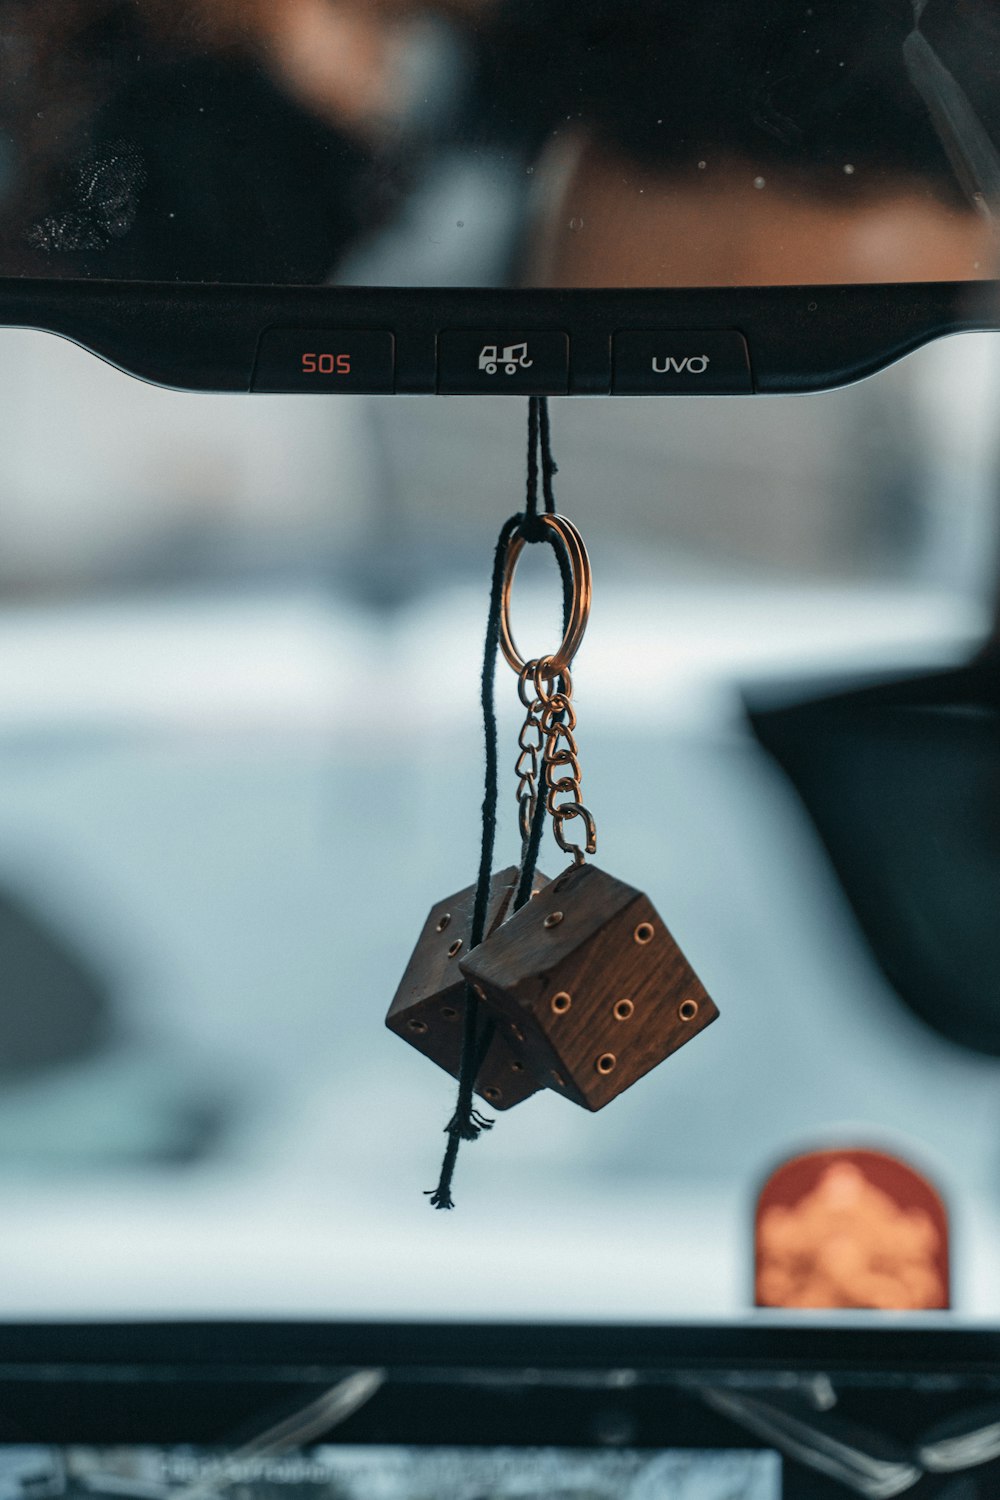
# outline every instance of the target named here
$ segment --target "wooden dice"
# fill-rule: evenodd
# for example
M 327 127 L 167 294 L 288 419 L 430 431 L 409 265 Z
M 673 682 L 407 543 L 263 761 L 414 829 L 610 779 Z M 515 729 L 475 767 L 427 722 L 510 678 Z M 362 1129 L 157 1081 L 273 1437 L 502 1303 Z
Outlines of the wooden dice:
M 651 903 L 642 893 L 587 864 L 566 871 L 473 951 L 459 958 L 459 967 L 500 1026 L 529 1075 L 587 1109 L 596 1112 L 717 1019 L 718 1011 Z
M 430 913 L 386 1017 L 388 1027 L 457 1078 L 460 1065 L 466 1001 L 466 981 L 460 969 L 460 957 L 468 954 L 476 889 L 474 885 L 436 905 Z M 506 1035 L 499 1028 L 478 1075 L 476 1090 L 495 1110 L 506 1110 L 537 1092 L 542 1085 L 534 1079 L 520 1055 L 512 1049 Z M 491 884 L 486 929 L 490 935 L 505 918 L 517 889 L 518 869 L 512 866 L 494 875 Z M 537 892 L 547 883 L 547 877 L 537 874 L 533 887 Z M 482 1020 L 493 1019 L 487 1012 Z

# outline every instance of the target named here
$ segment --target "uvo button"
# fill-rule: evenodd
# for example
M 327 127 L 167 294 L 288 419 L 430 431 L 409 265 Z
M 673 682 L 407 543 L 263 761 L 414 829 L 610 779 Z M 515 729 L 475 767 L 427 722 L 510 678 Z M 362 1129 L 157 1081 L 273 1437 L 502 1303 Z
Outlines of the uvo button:
M 565 332 L 443 331 L 438 338 L 438 390 L 447 394 L 566 394 L 568 387 L 569 361 L 569 341 Z
M 259 392 L 391 393 L 394 388 L 394 337 L 390 332 L 283 329 L 269 329 L 262 335 L 252 389 Z
M 714 394 L 752 393 L 753 388 L 749 357 L 745 340 L 739 332 L 719 331 L 664 330 L 660 331 L 629 331 L 616 334 L 614 341 L 613 388 L 614 394 L 653 394 L 657 393 Z

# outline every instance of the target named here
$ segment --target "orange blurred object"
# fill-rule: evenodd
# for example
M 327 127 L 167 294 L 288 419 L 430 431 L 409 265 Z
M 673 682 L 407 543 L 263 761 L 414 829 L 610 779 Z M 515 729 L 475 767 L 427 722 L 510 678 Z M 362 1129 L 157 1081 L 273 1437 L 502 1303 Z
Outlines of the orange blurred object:
M 940 1196 L 924 1177 L 900 1160 L 873 1150 L 817 1152 L 790 1160 L 771 1176 L 759 1198 L 756 1221 L 756 1303 L 765 1307 L 918 1310 L 947 1309 L 950 1305 L 949 1234 L 947 1211 Z
M 341 128 L 375 136 L 393 123 L 405 92 L 405 67 L 415 25 L 438 13 L 460 20 L 482 7 L 474 0 L 282 0 L 277 4 L 272 0 L 139 0 L 142 14 L 157 34 L 194 51 L 240 49 L 256 54 L 279 83 L 307 110 Z M 88 0 L 98 5 L 108 0 Z

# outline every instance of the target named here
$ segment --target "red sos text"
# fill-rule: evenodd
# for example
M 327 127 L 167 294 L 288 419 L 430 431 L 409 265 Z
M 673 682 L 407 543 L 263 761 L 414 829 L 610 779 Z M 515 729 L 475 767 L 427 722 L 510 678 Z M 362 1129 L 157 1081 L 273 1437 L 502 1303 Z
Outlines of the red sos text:
M 351 358 L 350 354 L 304 353 L 302 357 L 302 373 L 307 375 L 342 376 L 348 376 L 351 372 Z

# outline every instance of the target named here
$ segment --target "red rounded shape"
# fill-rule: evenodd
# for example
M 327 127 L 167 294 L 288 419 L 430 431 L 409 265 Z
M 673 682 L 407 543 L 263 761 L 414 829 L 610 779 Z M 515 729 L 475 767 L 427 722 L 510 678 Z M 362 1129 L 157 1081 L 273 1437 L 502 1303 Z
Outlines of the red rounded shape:
M 773 1173 L 759 1196 L 755 1226 L 755 1299 L 758 1306 L 789 1308 L 842 1308 L 917 1311 L 950 1307 L 949 1221 L 945 1203 L 929 1181 L 904 1161 L 876 1150 L 830 1150 L 794 1157 Z

